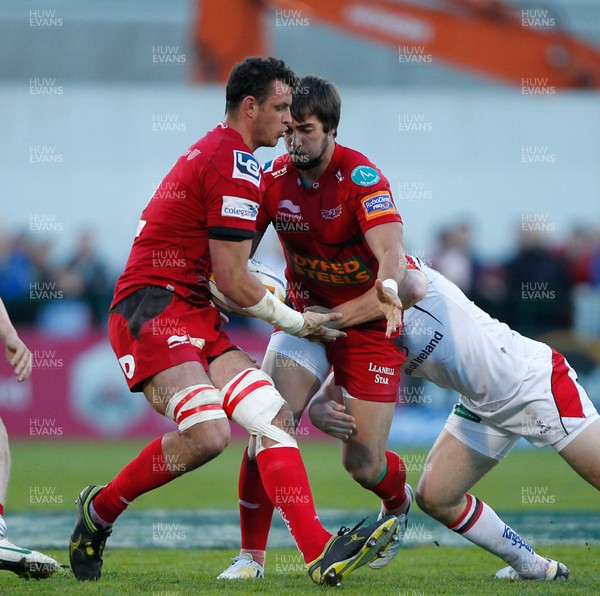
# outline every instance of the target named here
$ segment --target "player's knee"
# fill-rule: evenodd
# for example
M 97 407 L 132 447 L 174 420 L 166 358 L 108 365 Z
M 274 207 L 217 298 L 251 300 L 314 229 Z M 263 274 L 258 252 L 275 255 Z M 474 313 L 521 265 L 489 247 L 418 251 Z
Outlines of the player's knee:
M 294 426 L 293 415 L 288 405 L 274 387 L 272 379 L 262 371 L 255 369 L 246 369 L 238 374 L 222 389 L 224 410 L 232 420 L 247 430 L 256 437 L 256 452 L 259 453 L 264 449 L 278 444 L 282 446 L 297 447 L 296 441 L 293 435 Z
M 426 492 L 422 490 L 420 486 L 416 489 L 415 497 L 415 501 L 420 509 L 424 512 L 430 515 L 435 507 L 435 500 L 430 499 Z
M 230 437 L 230 430 L 229 425 L 225 419 L 217 419 L 193 426 L 180 435 L 185 444 L 185 454 L 183 457 L 187 462 L 187 471 L 195 468 L 215 458 L 222 453 L 229 443 Z
M 435 491 L 428 490 L 420 483 L 415 494 L 415 500 L 419 508 L 425 513 L 443 523 L 447 523 L 449 519 L 449 514 L 452 519 L 454 509 L 460 505 L 461 499 L 464 495 L 454 497 L 449 495 L 444 495 Z

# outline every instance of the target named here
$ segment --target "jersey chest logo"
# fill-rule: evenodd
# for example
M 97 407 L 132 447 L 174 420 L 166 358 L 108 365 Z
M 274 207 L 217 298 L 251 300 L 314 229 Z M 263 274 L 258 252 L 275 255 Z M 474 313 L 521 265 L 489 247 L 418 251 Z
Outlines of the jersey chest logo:
M 233 150 L 234 159 L 234 163 L 233 167 L 232 178 L 236 179 L 240 179 L 253 183 L 256 187 L 260 187 L 261 177 L 260 165 L 256 159 L 252 154 L 238 150 Z
M 324 219 L 331 220 L 336 218 L 340 216 L 342 212 L 342 205 L 339 205 L 332 209 L 322 210 L 321 209 L 321 214 Z

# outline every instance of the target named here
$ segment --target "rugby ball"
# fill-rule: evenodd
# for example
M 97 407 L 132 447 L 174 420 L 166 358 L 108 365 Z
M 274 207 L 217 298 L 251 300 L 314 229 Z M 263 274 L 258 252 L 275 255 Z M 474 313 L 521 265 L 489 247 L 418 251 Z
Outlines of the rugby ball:
M 267 291 L 271 292 L 279 301 L 284 302 L 286 293 L 285 284 L 280 278 L 275 271 L 265 264 L 255 259 L 248 259 L 248 269 L 259 281 Z M 218 308 L 224 312 L 246 317 L 249 316 L 242 308 L 222 294 L 215 283 L 214 276 L 211 274 L 209 281 L 212 302 Z

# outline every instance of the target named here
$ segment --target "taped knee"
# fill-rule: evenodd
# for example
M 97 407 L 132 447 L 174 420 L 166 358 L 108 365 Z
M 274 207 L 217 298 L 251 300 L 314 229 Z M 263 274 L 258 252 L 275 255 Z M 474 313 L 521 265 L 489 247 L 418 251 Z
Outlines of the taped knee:
M 179 432 L 183 432 L 193 425 L 207 421 L 226 417 L 222 404 L 222 397 L 220 392 L 216 388 L 211 385 L 199 385 L 201 384 L 188 387 L 174 394 L 167 404 L 166 415 L 174 420 L 179 425 Z
M 223 407 L 229 418 L 257 437 L 256 453 L 263 451 L 262 439 L 263 435 L 276 442 L 281 446 L 290 447 L 298 447 L 295 438 L 272 423 L 272 422 L 286 402 L 275 388 L 272 380 L 265 372 L 255 369 L 246 369 L 237 375 L 222 389 L 223 399 Z

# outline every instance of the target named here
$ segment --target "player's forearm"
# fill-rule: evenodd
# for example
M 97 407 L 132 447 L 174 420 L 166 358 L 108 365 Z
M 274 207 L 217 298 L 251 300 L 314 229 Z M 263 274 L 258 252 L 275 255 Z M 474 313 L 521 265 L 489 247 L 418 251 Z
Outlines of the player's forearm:
M 397 283 L 398 288 L 401 288 L 406 279 L 407 273 L 406 261 L 404 252 L 400 246 L 394 246 L 389 248 L 385 251 L 380 259 L 379 263 L 378 278 L 382 280 L 391 279 Z
M 385 314 L 382 309 L 374 287 L 360 296 L 335 307 L 336 311 L 342 313 L 342 318 L 329 325 L 337 329 L 348 327 L 384 318 Z M 428 283 L 425 274 L 415 268 L 407 271 L 403 284 L 399 288 L 398 293 L 405 311 L 427 295 Z
M 336 312 L 340 312 L 343 316 L 338 320 L 329 324 L 328 326 L 338 329 L 355 326 L 364 323 L 381 319 L 385 316 L 383 312 L 374 287 L 372 287 L 362 295 L 335 307 Z

